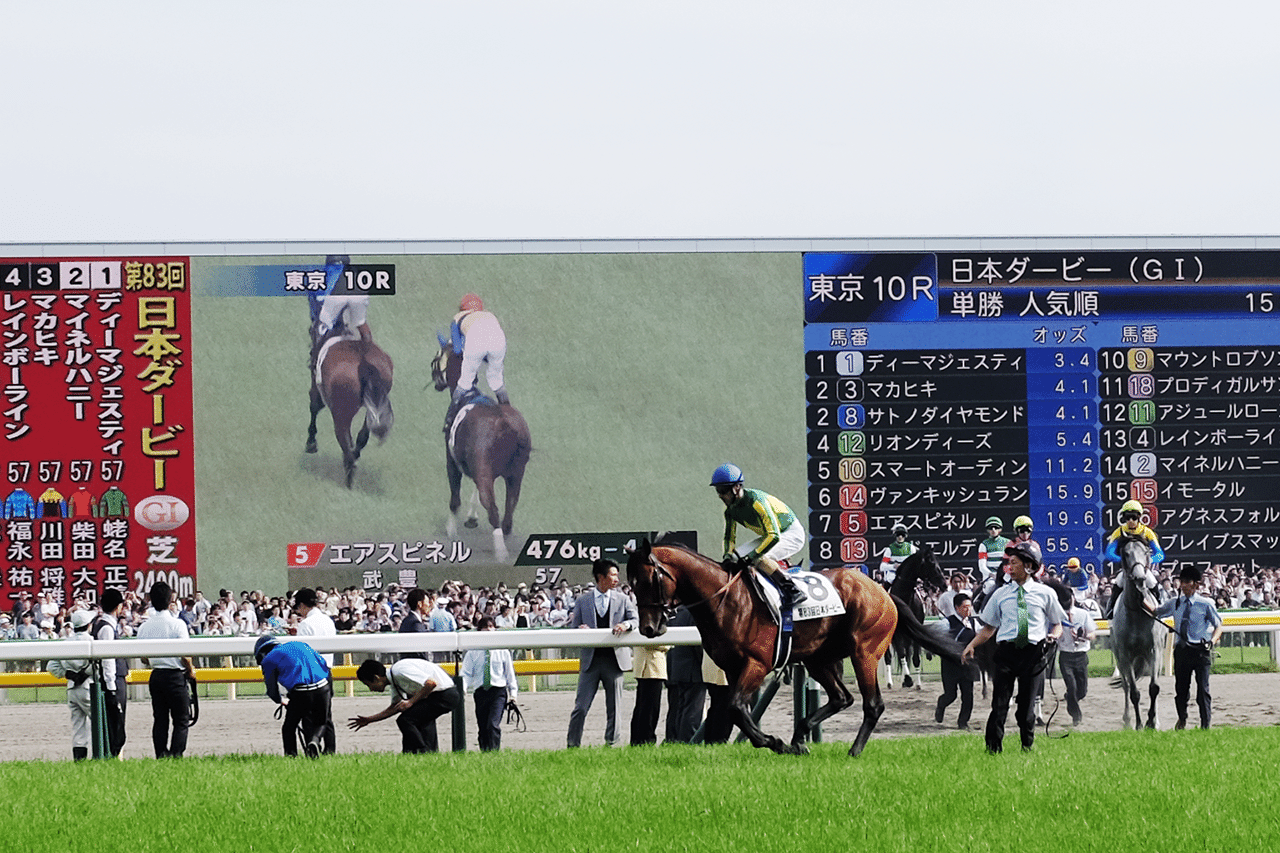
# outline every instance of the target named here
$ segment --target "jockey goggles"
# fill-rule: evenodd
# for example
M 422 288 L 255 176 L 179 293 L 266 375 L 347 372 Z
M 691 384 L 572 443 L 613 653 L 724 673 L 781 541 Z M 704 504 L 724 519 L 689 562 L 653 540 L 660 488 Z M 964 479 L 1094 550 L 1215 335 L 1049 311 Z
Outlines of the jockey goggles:
M 1139 520 L 1141 517 L 1141 513 L 1133 511 L 1122 512 L 1120 517 L 1123 522 Z

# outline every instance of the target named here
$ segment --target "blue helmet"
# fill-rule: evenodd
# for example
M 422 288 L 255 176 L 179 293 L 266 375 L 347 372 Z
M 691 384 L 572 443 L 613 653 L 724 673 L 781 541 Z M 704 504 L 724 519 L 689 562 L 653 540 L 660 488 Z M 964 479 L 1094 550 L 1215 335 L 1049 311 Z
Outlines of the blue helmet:
M 714 470 L 710 484 L 712 487 L 742 483 L 744 478 L 741 469 L 731 463 L 725 463 Z
M 253 654 L 256 661 L 260 665 L 267 654 L 274 648 L 279 645 L 279 640 L 274 636 L 268 635 L 260 636 L 255 645 Z

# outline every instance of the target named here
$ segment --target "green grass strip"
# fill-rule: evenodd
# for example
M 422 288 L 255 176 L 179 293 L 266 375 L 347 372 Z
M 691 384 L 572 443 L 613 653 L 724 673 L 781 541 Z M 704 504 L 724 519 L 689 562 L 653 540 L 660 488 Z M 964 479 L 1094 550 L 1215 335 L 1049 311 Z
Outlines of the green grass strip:
M 808 757 L 777 756 L 742 745 L 419 755 L 363 754 L 311 761 L 271 756 L 83 762 L 13 762 L 0 765 L 0 792 L 23 837 L 50 851 L 322 851 L 428 849 L 459 851 L 845 851 L 1004 851 L 1037 849 L 1183 851 L 1276 849 L 1276 756 L 1280 754 L 1280 727 L 1155 732 L 1074 733 L 1064 738 L 1038 737 L 1034 751 L 1023 753 L 1012 735 L 1003 755 L 987 756 L 980 737 L 873 739 L 861 759 L 848 759 L 845 744 L 818 744 Z

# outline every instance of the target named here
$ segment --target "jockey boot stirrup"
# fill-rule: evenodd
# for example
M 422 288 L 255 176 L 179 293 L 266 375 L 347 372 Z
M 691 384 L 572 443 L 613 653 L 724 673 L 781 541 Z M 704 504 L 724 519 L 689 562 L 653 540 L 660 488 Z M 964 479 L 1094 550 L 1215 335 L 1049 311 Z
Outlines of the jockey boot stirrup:
M 784 606 L 793 606 L 801 601 L 804 597 L 795 585 L 792 579 L 784 571 L 779 571 L 772 576 L 772 580 L 778 588 L 782 598 L 782 602 Z
M 504 388 L 494 391 L 494 395 L 497 402 L 502 405 L 510 405 L 510 398 Z

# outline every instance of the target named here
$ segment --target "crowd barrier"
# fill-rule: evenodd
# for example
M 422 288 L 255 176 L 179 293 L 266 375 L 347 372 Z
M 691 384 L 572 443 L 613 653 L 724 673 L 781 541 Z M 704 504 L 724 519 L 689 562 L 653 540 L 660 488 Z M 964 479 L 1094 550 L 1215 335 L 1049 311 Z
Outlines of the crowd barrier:
M 300 638 L 321 653 L 354 653 L 389 654 L 409 652 L 462 654 L 471 649 L 558 649 L 588 647 L 618 647 L 700 645 L 696 627 L 671 628 L 662 636 L 648 640 L 635 631 L 616 636 L 608 629 L 525 629 L 479 632 L 396 634 L 342 634 L 334 636 Z M 153 656 L 183 656 L 201 658 L 251 657 L 256 637 L 194 637 L 186 640 L 53 640 L 0 642 L 0 662 L 46 661 L 52 659 L 147 658 Z M 1247 613 L 1231 612 L 1223 615 L 1224 633 L 1256 633 L 1268 636 L 1271 660 L 1280 664 L 1280 611 L 1252 611 Z M 261 681 L 261 672 L 255 667 L 210 667 L 197 670 L 197 682 L 234 684 Z M 577 673 L 577 659 L 558 658 L 549 660 L 516 660 L 517 675 L 530 676 Z M 45 672 L 0 672 L 0 688 L 65 686 L 66 682 Z M 348 664 L 335 666 L 333 676 L 336 681 L 354 681 L 356 666 Z M 130 684 L 146 683 L 150 670 L 140 669 L 130 672 Z M 1099 621 L 1099 637 L 1109 637 L 1108 622 Z M 453 664 L 445 664 L 446 670 L 455 675 Z

